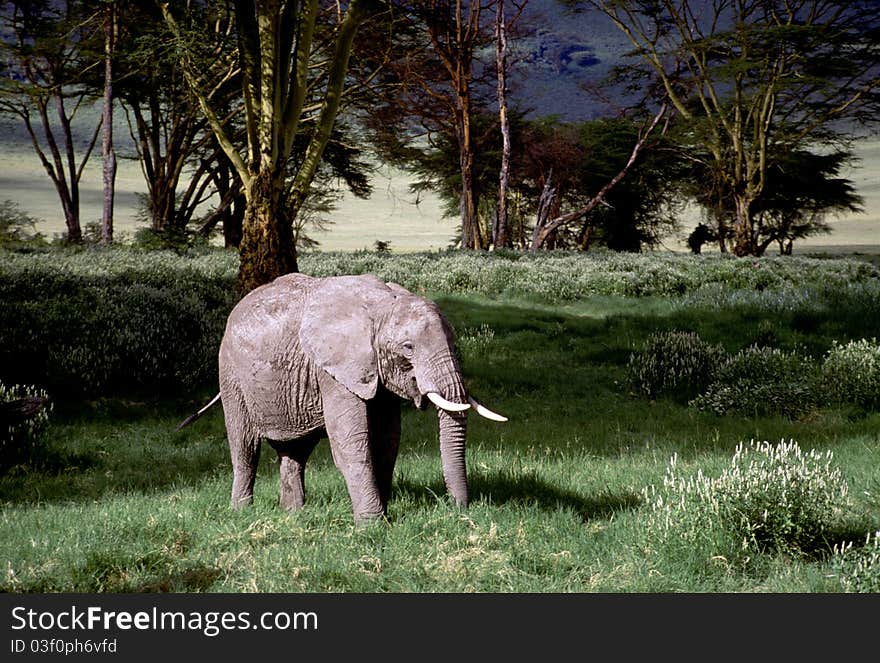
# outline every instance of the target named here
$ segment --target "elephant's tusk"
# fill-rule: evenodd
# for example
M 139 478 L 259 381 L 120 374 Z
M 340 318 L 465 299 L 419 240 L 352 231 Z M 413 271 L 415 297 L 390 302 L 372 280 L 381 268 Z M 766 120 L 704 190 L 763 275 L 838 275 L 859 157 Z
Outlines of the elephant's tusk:
M 508 421 L 508 418 L 494 412 L 484 406 L 473 398 L 469 396 L 468 399 L 470 404 L 478 414 L 493 421 L 504 422 Z
M 459 412 L 469 409 L 472 405 L 468 404 L 455 403 L 445 399 L 436 392 L 428 392 L 426 395 L 431 402 L 437 407 L 446 411 Z

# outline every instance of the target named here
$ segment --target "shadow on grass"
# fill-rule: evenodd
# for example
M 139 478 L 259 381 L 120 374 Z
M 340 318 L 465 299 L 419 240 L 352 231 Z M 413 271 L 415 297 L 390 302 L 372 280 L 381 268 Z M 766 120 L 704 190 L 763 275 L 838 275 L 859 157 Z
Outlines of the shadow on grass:
M 615 513 L 632 509 L 642 505 L 641 497 L 633 493 L 605 493 L 586 495 L 554 485 L 535 476 L 513 476 L 505 472 L 471 474 L 468 481 L 471 495 L 471 503 L 482 502 L 491 505 L 512 505 L 549 511 L 572 510 L 585 522 L 610 518 Z M 395 482 L 395 490 L 415 502 L 425 504 L 436 502 L 439 496 L 446 493 L 445 485 L 439 481 L 427 485 L 402 480 Z
M 26 461 L 0 473 L 0 503 L 25 504 L 92 501 L 120 493 L 136 493 L 149 494 L 164 490 L 171 486 L 197 486 L 229 465 L 229 454 L 222 425 L 221 414 L 215 413 L 212 421 L 199 422 L 199 428 L 175 433 L 176 420 L 154 418 L 133 420 L 97 418 L 92 422 L 81 420 L 76 423 L 57 423 L 50 426 L 45 446 Z

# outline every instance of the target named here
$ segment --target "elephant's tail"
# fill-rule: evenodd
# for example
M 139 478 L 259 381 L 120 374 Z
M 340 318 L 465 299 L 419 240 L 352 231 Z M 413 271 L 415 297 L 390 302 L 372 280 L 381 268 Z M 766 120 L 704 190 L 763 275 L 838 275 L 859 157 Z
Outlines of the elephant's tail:
M 214 398 L 197 412 L 191 415 L 178 425 L 176 430 L 179 431 L 199 418 L 209 409 L 220 400 L 222 394 L 218 393 Z

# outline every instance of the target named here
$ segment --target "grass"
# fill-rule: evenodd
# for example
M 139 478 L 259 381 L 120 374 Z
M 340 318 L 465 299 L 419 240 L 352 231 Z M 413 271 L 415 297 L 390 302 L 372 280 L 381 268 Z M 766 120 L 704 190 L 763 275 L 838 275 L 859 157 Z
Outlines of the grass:
M 263 453 L 253 507 L 237 513 L 227 507 L 231 475 L 220 408 L 178 434 L 173 428 L 200 403 L 200 395 L 152 403 L 111 399 L 57 408 L 48 435 L 48 455 L 0 477 L 0 558 L 4 563 L 1 589 L 17 592 L 93 591 L 324 592 L 826 592 L 846 589 L 830 549 L 880 528 L 879 413 L 828 407 L 793 421 L 781 416 L 714 416 L 672 399 L 644 400 L 628 393 L 625 381 L 629 353 L 657 329 L 688 329 L 732 351 L 745 346 L 759 333 L 786 348 L 809 340 L 814 352 L 826 351 L 833 338 L 867 336 L 877 321 L 863 311 L 835 317 L 820 307 L 769 315 L 755 305 L 721 305 L 712 312 L 681 297 L 594 296 L 561 303 L 542 303 L 506 296 L 433 294 L 459 333 L 464 370 L 473 394 L 511 419 L 504 425 L 471 418 L 468 458 L 472 505 L 462 512 L 445 496 L 436 441 L 436 419 L 431 414 L 405 409 L 402 446 L 392 494 L 390 524 L 355 527 L 343 481 L 323 442 L 309 463 L 307 507 L 291 515 L 278 509 L 277 469 L 270 448 Z M 823 549 L 812 553 L 761 552 L 745 566 L 700 553 L 658 549 L 646 535 L 650 512 L 643 490 L 662 481 L 670 456 L 677 455 L 679 472 L 717 473 L 728 466 L 738 444 L 750 440 L 795 439 L 805 449 L 830 450 L 849 487 L 850 501 Z

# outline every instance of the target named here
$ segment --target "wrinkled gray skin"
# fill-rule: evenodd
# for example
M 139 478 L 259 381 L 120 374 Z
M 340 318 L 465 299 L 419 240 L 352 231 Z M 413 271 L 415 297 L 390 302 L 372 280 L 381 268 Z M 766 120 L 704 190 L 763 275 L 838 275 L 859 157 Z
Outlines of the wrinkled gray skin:
M 427 407 L 426 394 L 432 391 L 455 403 L 469 402 L 455 355 L 451 328 L 436 306 L 395 284 L 386 284 L 371 275 L 318 278 L 292 273 L 248 293 L 231 312 L 219 353 L 220 389 L 234 474 L 231 502 L 235 508 L 251 503 L 262 437 L 267 439 L 279 455 L 282 506 L 291 510 L 302 508 L 305 498 L 304 476 L 306 463 L 319 438 L 328 437 L 334 462 L 345 477 L 356 521 L 386 515 L 400 436 L 400 399 L 410 400 L 420 409 Z M 438 408 L 441 461 L 447 489 L 460 507 L 468 504 L 465 456 L 467 413 L 451 413 Z

